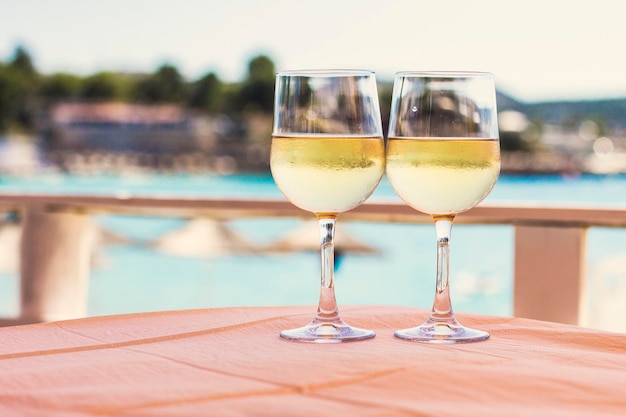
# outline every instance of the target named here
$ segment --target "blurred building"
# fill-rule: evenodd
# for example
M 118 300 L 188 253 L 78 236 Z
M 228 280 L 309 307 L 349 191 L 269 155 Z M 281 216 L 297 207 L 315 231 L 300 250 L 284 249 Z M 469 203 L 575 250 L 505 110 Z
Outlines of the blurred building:
M 179 106 L 169 104 L 159 105 L 145 105 L 115 102 L 93 103 L 69 102 L 55 104 L 49 111 L 43 141 L 44 148 L 49 151 L 75 151 L 136 152 L 160 154 L 180 154 L 200 151 L 211 152 L 216 145 L 216 136 L 207 117 L 196 115 Z
M 231 173 L 237 171 L 265 171 L 269 165 L 269 143 L 271 135 L 271 116 L 258 116 L 250 115 L 241 119 L 234 119 L 230 116 L 201 114 L 181 106 L 170 104 L 146 105 L 117 102 L 62 102 L 51 106 L 42 124 L 39 147 L 48 163 L 63 170 L 78 173 L 94 173 L 111 171 L 147 170 Z

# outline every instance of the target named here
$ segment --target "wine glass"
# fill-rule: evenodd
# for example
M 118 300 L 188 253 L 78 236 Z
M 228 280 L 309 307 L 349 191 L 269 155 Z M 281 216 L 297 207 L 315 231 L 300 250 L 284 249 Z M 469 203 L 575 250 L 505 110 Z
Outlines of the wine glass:
M 489 338 L 488 332 L 464 327 L 456 319 L 452 308 L 449 284 L 449 247 L 452 224 L 456 215 L 474 207 L 486 197 L 496 183 L 500 170 L 500 152 L 494 80 L 490 73 L 462 72 L 400 72 L 395 75 L 386 158 L 386 174 L 396 193 L 412 208 L 432 216 L 435 224 L 437 243 L 436 289 L 433 306 L 428 319 L 420 326 L 396 331 L 395 336 L 404 340 L 443 343 L 452 343 L 478 341 Z
M 287 199 L 296 206 L 316 215 L 319 221 L 321 261 L 321 289 L 317 312 L 313 320 L 306 326 L 281 332 L 280 336 L 285 339 L 304 342 L 333 343 L 366 339 L 376 336 L 373 331 L 349 326 L 340 318 L 334 290 L 334 244 L 335 222 L 339 213 L 355 208 L 370 196 L 378 184 L 384 172 L 385 151 L 375 74 L 371 71 L 337 70 L 279 71 L 276 77 L 274 118 L 270 159 L 270 166 L 275 183 Z

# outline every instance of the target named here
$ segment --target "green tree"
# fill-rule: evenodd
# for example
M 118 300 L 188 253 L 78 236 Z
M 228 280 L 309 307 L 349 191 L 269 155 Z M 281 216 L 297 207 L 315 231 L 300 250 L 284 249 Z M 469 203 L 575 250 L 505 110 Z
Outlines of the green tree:
M 87 77 L 83 80 L 80 97 L 91 100 L 95 99 L 104 100 L 119 100 L 125 98 L 123 85 L 118 74 L 111 72 L 103 71 Z
M 22 46 L 18 46 L 15 51 L 12 60 L 9 65 L 10 68 L 16 71 L 30 81 L 36 81 L 38 76 L 38 75 L 30 55 Z
M 6 64 L 0 63 L 0 132 L 4 132 L 8 130 L 13 121 L 16 117 L 17 111 L 16 104 L 20 94 L 14 81 L 14 73 Z
M 175 103 L 184 103 L 188 95 L 188 86 L 176 67 L 170 64 L 165 64 L 158 68 L 156 72 L 139 81 L 134 92 L 134 98 L 138 101 L 150 103 L 168 102 Z
M 273 62 L 268 56 L 262 55 L 252 58 L 248 65 L 248 72 L 247 77 L 242 86 L 239 95 L 239 101 L 243 110 L 255 110 L 263 112 L 273 112 L 275 76 L 275 67 Z
M 189 107 L 199 109 L 209 113 L 216 112 L 222 110 L 222 102 L 224 91 L 224 86 L 215 73 L 210 72 L 192 84 L 191 87 L 189 102 Z
M 14 55 L 8 64 L 0 64 L 0 130 L 5 131 L 11 128 L 23 130 L 29 130 L 34 128 L 35 117 L 37 109 L 37 93 L 39 81 L 39 77 L 31 58 L 27 51 L 23 47 L 19 46 L 15 49 Z
M 42 78 L 40 88 L 40 94 L 46 101 L 55 100 L 72 99 L 80 96 L 83 88 L 83 80 L 78 76 L 67 73 L 56 73 Z
M 255 57 L 249 62 L 248 67 L 247 82 L 253 82 L 257 81 L 262 82 L 271 82 L 273 85 L 275 78 L 275 66 L 272 60 L 268 57 L 264 55 L 259 56 Z

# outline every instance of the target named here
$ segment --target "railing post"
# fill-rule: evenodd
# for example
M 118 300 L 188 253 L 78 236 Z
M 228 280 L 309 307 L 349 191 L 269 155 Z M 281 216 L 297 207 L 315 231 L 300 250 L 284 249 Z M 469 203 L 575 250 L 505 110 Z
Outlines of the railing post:
M 518 225 L 515 229 L 514 316 L 571 324 L 581 324 L 585 319 L 584 303 L 585 297 L 585 259 L 586 227 L 576 227 L 522 226 Z
M 87 289 L 91 256 L 93 245 L 93 230 L 90 218 L 87 214 L 76 212 L 49 211 L 39 206 L 29 206 L 23 212 L 23 225 L 20 249 L 21 309 L 21 320 L 28 322 L 61 320 L 85 316 L 87 303 Z

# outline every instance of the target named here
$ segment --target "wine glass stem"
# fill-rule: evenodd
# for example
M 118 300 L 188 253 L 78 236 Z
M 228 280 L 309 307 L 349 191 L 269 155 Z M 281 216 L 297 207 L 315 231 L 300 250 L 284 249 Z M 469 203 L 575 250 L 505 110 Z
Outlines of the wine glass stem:
M 319 302 L 316 316 L 316 320 L 326 322 L 330 322 L 340 320 L 335 294 L 334 283 L 334 249 L 335 217 L 318 217 L 321 242 L 320 241 L 321 263 L 321 289 Z
M 431 321 L 444 322 L 442 321 L 454 320 L 454 316 L 451 303 L 449 283 L 450 248 L 449 244 L 450 240 L 452 224 L 454 216 L 436 217 L 435 222 L 437 241 L 437 259 L 436 282 L 436 292 L 432 310 L 430 316 Z

